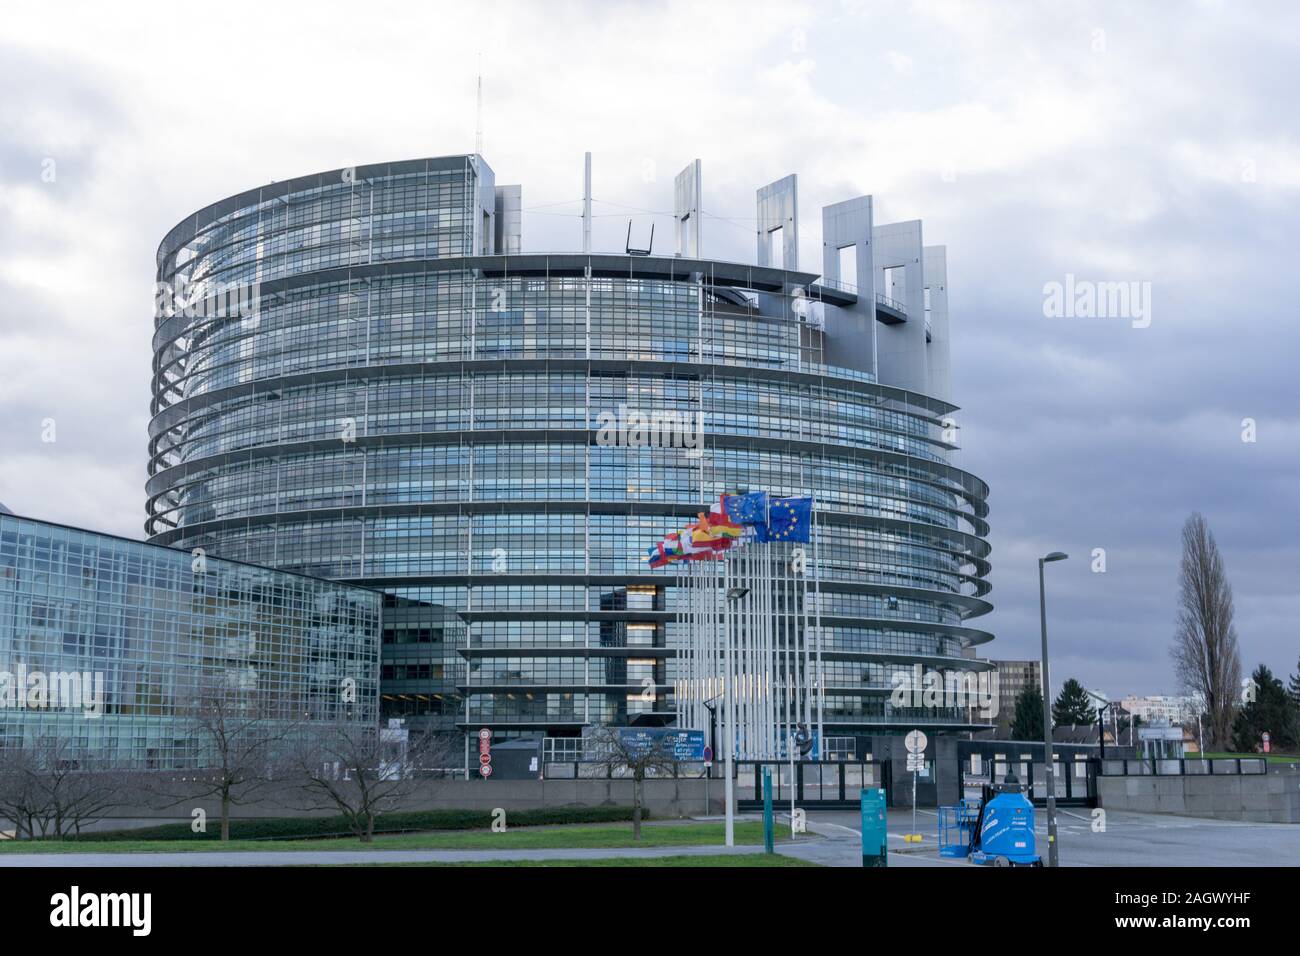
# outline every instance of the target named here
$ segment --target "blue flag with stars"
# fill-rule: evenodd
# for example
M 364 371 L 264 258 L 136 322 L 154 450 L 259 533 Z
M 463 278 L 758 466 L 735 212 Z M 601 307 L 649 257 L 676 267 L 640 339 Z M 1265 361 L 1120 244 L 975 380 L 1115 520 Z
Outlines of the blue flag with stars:
M 724 496 L 723 504 L 727 517 L 737 524 L 750 525 L 763 525 L 767 523 L 768 503 L 768 492 L 752 492 L 750 493 Z
M 812 498 L 808 497 L 800 498 L 774 498 L 770 503 L 768 523 L 765 527 L 761 525 L 757 528 L 759 541 L 789 541 L 806 543 L 811 541 Z

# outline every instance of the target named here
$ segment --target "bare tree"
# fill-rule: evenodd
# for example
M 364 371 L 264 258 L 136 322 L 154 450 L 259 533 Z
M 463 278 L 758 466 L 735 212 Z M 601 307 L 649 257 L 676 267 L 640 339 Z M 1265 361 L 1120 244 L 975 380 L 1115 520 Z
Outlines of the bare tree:
M 444 734 L 417 734 L 398 742 L 390 731 L 348 722 L 317 722 L 305 726 L 287 749 L 284 764 L 289 778 L 298 785 L 299 808 L 309 810 L 334 810 L 345 818 L 351 830 L 364 843 L 372 842 L 376 817 L 400 807 L 412 794 L 437 785 L 434 778 L 424 770 L 445 768 L 456 747 L 452 738 Z
M 44 837 L 59 839 L 78 834 L 85 827 L 101 819 L 114 809 L 131 801 L 135 787 L 135 777 L 127 771 L 99 764 L 67 738 L 45 737 L 22 746 L 0 748 L 0 815 L 14 822 L 17 839 Z
M 1178 680 L 1185 692 L 1199 696 L 1206 710 L 1212 747 L 1219 749 L 1229 746 L 1241 675 L 1238 640 L 1233 621 L 1234 610 L 1232 592 L 1216 542 L 1203 516 L 1193 512 L 1182 529 L 1182 555 L 1179 579 L 1179 607 L 1171 655 Z
M 0 817 L 14 823 L 16 840 L 35 838 L 38 825 L 37 821 L 44 818 L 46 803 L 44 795 L 36 785 L 35 765 L 30 750 L 10 745 L 0 749 Z
M 191 772 L 161 774 L 152 779 L 151 790 L 170 799 L 166 806 L 210 798 L 220 801 L 220 840 L 230 841 L 231 808 L 258 800 L 266 789 L 277 783 L 274 770 L 278 749 L 303 726 L 293 708 L 273 700 L 264 692 L 230 687 L 217 678 L 203 685 L 182 713 L 197 755 L 197 769 Z
M 640 841 L 645 780 L 650 773 L 676 776 L 679 769 L 679 762 L 674 755 L 670 739 L 666 736 L 652 737 L 648 739 L 624 733 L 620 729 L 596 725 L 585 739 L 585 757 L 605 766 L 612 775 L 631 777 L 633 784 L 633 840 Z

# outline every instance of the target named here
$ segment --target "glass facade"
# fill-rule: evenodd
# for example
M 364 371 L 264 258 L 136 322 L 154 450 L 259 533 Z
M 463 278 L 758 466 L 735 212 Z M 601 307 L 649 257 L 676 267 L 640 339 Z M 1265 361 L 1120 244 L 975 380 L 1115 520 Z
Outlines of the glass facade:
M 202 691 L 217 687 L 239 699 L 270 701 L 290 719 L 352 720 L 373 727 L 377 720 L 382 593 L 0 513 L 0 747 L 18 746 L 52 736 L 72 742 L 73 749 L 109 764 L 150 769 L 176 769 L 201 765 L 204 755 L 185 714 Z
M 578 733 L 584 724 L 672 714 L 675 576 L 646 569 L 645 549 L 723 493 L 748 489 L 817 497 L 821 610 L 828 661 L 828 734 L 867 732 L 919 716 L 889 702 L 890 670 L 921 662 L 938 667 L 977 667 L 961 650 L 992 638 L 966 621 L 988 611 L 987 486 L 950 464 L 943 420 L 953 405 L 878 383 L 868 371 L 824 365 L 824 335 L 799 306 L 818 294 L 813 276 L 703 261 L 619 255 L 492 255 L 482 188 L 490 172 L 478 157 L 451 157 L 322 174 L 233 197 L 188 218 L 161 244 L 157 280 L 182 285 L 199 301 L 230 284 L 257 282 L 257 308 L 235 316 L 162 303 L 156 321 L 147 532 L 153 541 L 382 589 L 388 598 L 381 691 L 383 715 L 425 718 L 441 727 L 490 725 L 499 733 Z M 921 715 L 926 726 L 967 726 L 967 716 L 937 707 Z M 647 438 L 637 416 L 666 424 Z

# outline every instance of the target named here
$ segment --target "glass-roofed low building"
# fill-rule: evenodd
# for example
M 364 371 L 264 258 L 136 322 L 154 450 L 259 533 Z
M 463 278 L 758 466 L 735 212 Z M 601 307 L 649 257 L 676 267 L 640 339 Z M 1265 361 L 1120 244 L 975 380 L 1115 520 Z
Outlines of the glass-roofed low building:
M 0 748 L 29 747 L 47 740 L 63 741 L 62 755 L 90 765 L 167 770 L 204 765 L 203 741 L 191 722 L 197 703 L 215 692 L 233 703 L 258 707 L 257 715 L 296 728 L 313 719 L 377 727 L 378 658 L 382 595 L 375 591 L 21 517 L 0 508 Z
M 949 380 L 949 319 L 945 248 L 924 244 L 920 221 L 877 223 L 871 196 L 857 196 L 821 209 L 822 258 L 815 271 L 800 268 L 797 181 L 791 175 L 756 190 L 754 262 L 707 259 L 701 249 L 701 164 L 690 163 L 674 182 L 675 251 L 526 252 L 522 238 L 522 187 L 501 185 L 482 155 L 461 155 L 361 166 L 293 178 L 231 196 L 182 219 L 158 248 L 153 392 L 146 533 L 155 542 L 381 589 L 386 595 L 381 714 L 452 729 L 490 728 L 495 735 L 577 736 L 590 725 L 672 722 L 682 633 L 676 577 L 647 567 L 646 549 L 725 493 L 748 490 L 817 500 L 821 672 L 826 736 L 866 737 L 909 729 L 972 730 L 993 723 L 957 704 L 891 695 L 897 675 L 917 666 L 971 673 L 989 669 L 966 652 L 993 637 L 972 623 L 988 611 L 987 485 L 954 463 L 957 431 Z M 693 446 L 600 441 L 601 424 L 641 415 L 700 425 Z

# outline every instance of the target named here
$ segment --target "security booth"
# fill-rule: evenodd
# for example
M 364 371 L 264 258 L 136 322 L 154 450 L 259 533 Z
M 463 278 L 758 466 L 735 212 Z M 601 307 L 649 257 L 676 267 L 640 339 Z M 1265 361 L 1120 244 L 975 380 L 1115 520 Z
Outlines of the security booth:
M 1141 758 L 1158 760 L 1181 759 L 1184 755 L 1184 733 L 1181 727 L 1165 725 L 1143 725 L 1138 727 L 1139 747 L 1139 754 Z

